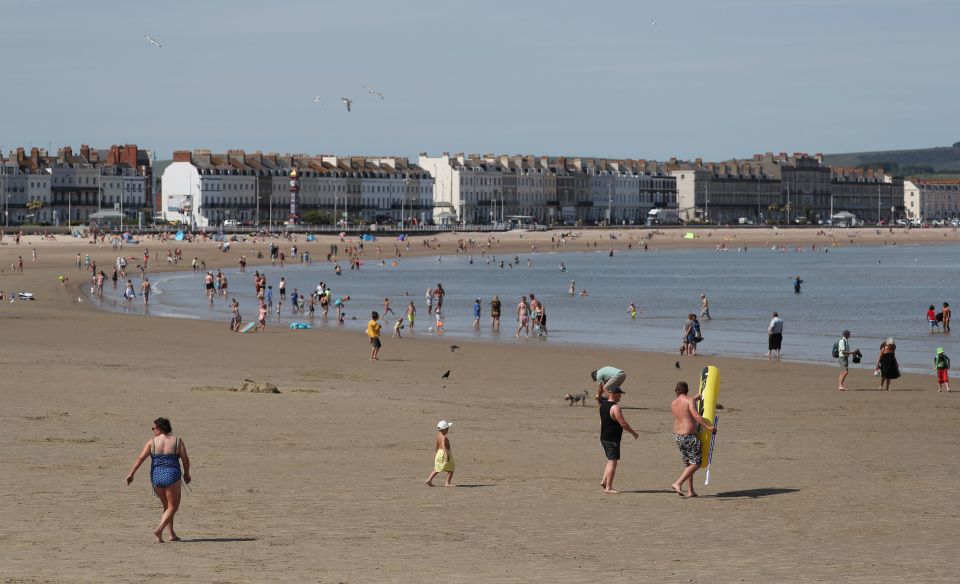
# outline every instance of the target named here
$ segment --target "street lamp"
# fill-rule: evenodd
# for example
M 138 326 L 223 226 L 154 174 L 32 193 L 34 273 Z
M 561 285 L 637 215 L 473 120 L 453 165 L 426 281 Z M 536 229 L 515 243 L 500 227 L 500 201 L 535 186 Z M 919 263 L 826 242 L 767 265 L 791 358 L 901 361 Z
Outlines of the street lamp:
M 409 194 L 409 189 L 411 182 L 412 182 L 410 178 L 404 178 L 404 187 L 403 196 L 401 200 L 401 211 L 400 224 L 402 228 L 405 224 L 404 219 L 404 204 L 406 199 Z
M 9 195 L 7 191 L 7 166 L 5 162 L 0 168 L 0 176 L 2 176 L 3 180 L 2 190 L 0 190 L 4 197 L 4 207 L 5 223 L 5 227 L 9 227 L 9 211 L 8 207 L 9 205 L 8 201 Z

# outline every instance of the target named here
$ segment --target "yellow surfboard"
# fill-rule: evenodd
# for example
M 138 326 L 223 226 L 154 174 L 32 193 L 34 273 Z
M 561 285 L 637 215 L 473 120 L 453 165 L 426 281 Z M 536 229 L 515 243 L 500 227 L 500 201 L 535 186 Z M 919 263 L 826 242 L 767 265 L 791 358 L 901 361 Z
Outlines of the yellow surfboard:
M 717 401 L 720 387 L 720 377 L 718 367 L 708 366 L 702 370 L 699 390 L 701 399 L 698 403 L 698 411 L 703 418 L 713 423 L 715 418 Z M 708 462 L 711 443 L 713 438 L 713 431 L 701 426 L 698 430 L 698 437 L 701 443 L 702 460 L 701 465 L 706 466 Z

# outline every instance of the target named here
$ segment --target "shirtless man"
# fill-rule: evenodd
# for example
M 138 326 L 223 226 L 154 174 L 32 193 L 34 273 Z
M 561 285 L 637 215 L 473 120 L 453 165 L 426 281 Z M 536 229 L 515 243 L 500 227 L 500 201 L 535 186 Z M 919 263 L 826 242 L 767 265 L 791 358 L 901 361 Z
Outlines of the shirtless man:
M 145 305 L 148 304 L 151 291 L 151 285 L 148 278 L 144 278 L 143 282 L 141 284 L 141 295 L 143 299 Z
M 699 395 L 692 399 L 688 395 L 689 388 L 686 382 L 678 382 L 675 388 L 676 397 L 671 404 L 675 441 L 680 451 L 685 468 L 678 480 L 671 485 L 673 489 L 678 495 L 683 496 L 682 487 L 684 482 L 688 482 L 688 489 L 686 497 L 697 497 L 693 484 L 693 474 L 700 468 L 702 460 L 701 451 L 701 443 L 697 436 L 697 424 L 703 426 L 715 433 L 716 429 L 712 423 L 704 419 L 697 410 L 695 403 L 702 398 Z
M 527 337 L 530 337 L 530 325 L 529 320 L 530 308 L 527 302 L 526 296 L 523 296 L 517 307 L 517 315 L 518 327 L 516 333 L 516 337 L 519 337 L 521 330 L 525 331 Z
M 213 306 L 214 292 L 214 278 L 211 272 L 207 272 L 204 278 L 204 283 L 207 296 L 208 300 L 208 305 L 212 307 Z
M 704 292 L 700 296 L 701 303 L 700 310 L 700 317 L 709 320 L 713 319 L 711 318 L 709 310 L 709 302 Z

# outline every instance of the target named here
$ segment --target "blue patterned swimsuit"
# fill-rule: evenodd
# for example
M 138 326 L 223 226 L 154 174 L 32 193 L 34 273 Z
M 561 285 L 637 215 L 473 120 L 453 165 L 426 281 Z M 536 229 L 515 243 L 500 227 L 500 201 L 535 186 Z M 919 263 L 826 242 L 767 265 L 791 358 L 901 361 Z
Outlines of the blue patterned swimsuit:
M 166 454 L 156 454 L 155 438 L 151 450 L 151 481 L 153 486 L 163 488 L 173 485 L 181 480 L 181 470 L 179 460 L 179 437 L 176 440 L 174 453 Z

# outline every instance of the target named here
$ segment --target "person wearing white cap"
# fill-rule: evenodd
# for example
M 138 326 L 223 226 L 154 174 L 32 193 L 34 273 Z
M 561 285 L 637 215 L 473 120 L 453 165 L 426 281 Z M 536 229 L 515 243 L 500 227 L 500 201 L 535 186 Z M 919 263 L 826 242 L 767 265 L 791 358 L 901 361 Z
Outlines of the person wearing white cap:
M 437 426 L 438 431 L 435 443 L 436 450 L 434 470 L 429 476 L 426 482 L 426 486 L 433 487 L 432 481 L 439 473 L 444 472 L 448 473 L 444 486 L 453 487 L 452 479 L 455 468 L 455 465 L 451 450 L 450 442 L 447 435 L 453 423 L 446 420 L 441 420 Z

